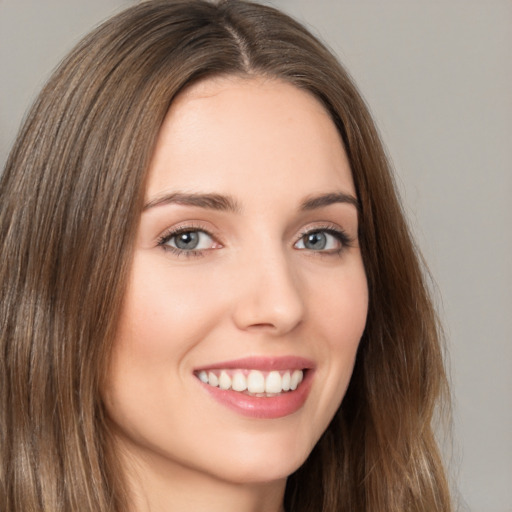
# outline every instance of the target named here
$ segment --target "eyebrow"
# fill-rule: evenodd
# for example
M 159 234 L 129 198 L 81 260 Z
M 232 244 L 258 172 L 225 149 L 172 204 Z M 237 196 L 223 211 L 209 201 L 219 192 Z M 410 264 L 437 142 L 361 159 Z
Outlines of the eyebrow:
M 303 201 L 301 205 L 300 210 L 304 211 L 308 211 L 328 206 L 333 204 L 340 203 L 344 203 L 352 205 L 359 211 L 360 209 L 360 204 L 357 198 L 352 195 L 341 192 L 337 192 L 335 193 L 328 193 L 310 197 Z
M 241 208 L 236 200 L 228 196 L 217 194 L 208 194 L 190 193 L 174 192 L 154 199 L 145 204 L 144 211 L 162 205 L 176 204 L 188 206 L 192 206 L 221 211 L 228 211 L 236 213 L 240 212 Z

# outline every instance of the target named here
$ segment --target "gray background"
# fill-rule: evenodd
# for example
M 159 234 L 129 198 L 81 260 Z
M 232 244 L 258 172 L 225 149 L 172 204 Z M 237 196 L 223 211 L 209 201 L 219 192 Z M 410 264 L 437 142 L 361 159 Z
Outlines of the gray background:
M 455 484 L 459 488 L 461 509 L 476 512 L 512 512 L 512 229 L 512 177 L 510 160 L 512 143 L 512 2 L 508 0 L 449 0 L 443 1 L 371 0 L 276 0 L 272 3 L 303 21 L 337 53 L 357 81 L 374 114 L 397 171 L 399 186 L 411 223 L 440 290 L 439 309 L 447 330 L 455 407 L 453 455 L 446 450 Z M 0 162 L 2 166 L 24 113 L 56 63 L 94 24 L 124 7 L 134 4 L 136 0 L 0 0 Z

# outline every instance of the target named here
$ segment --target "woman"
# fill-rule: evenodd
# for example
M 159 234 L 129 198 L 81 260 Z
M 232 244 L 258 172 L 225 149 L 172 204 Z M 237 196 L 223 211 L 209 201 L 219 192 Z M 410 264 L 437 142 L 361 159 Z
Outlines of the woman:
M 7 161 L 0 188 L 1 270 L 1 509 L 16 511 L 276 510 L 299 511 L 450 511 L 448 490 L 431 425 L 437 400 L 446 390 L 436 319 L 375 127 L 353 83 L 331 54 L 299 24 L 271 8 L 245 2 L 161 1 L 144 2 L 109 20 L 83 40 L 57 70 L 37 100 Z

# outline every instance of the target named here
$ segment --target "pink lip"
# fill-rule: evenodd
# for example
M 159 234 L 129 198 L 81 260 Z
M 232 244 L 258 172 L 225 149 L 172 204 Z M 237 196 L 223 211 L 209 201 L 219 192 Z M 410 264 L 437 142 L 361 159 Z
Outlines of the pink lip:
M 298 369 L 306 369 L 304 379 L 295 391 L 289 391 L 273 397 L 258 397 L 249 395 L 231 390 L 225 390 L 197 381 L 210 396 L 223 405 L 238 413 L 249 417 L 265 419 L 275 419 L 290 415 L 299 410 L 304 404 L 310 392 L 314 373 L 314 363 L 307 359 L 291 356 L 277 358 L 255 357 L 222 362 L 196 369 L 195 373 L 204 370 L 227 369 L 257 369 L 263 371 Z
M 194 369 L 195 372 L 222 369 L 252 369 L 264 371 L 298 369 L 313 369 L 315 366 L 314 362 L 305 358 L 294 356 L 286 356 L 270 358 L 268 357 L 259 356 L 227 361 L 218 362 L 205 366 Z

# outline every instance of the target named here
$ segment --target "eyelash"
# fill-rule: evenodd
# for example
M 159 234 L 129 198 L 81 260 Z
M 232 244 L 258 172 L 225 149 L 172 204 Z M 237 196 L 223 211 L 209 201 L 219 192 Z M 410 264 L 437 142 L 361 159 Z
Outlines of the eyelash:
M 191 232 L 202 232 L 209 236 L 213 241 L 217 239 L 212 233 L 200 226 L 192 225 L 187 225 L 178 228 L 169 230 L 160 236 L 157 241 L 157 246 L 161 247 L 164 251 L 169 252 L 176 256 L 193 257 L 203 257 L 211 249 L 187 250 L 180 249 L 168 245 L 168 242 L 181 234 Z M 316 233 L 325 233 L 334 237 L 340 244 L 340 248 L 333 250 L 321 250 L 317 251 L 305 249 L 301 249 L 309 252 L 317 256 L 326 256 L 341 255 L 347 248 L 352 247 L 353 239 L 342 229 L 329 224 L 317 226 L 303 230 L 294 245 L 307 236 Z

